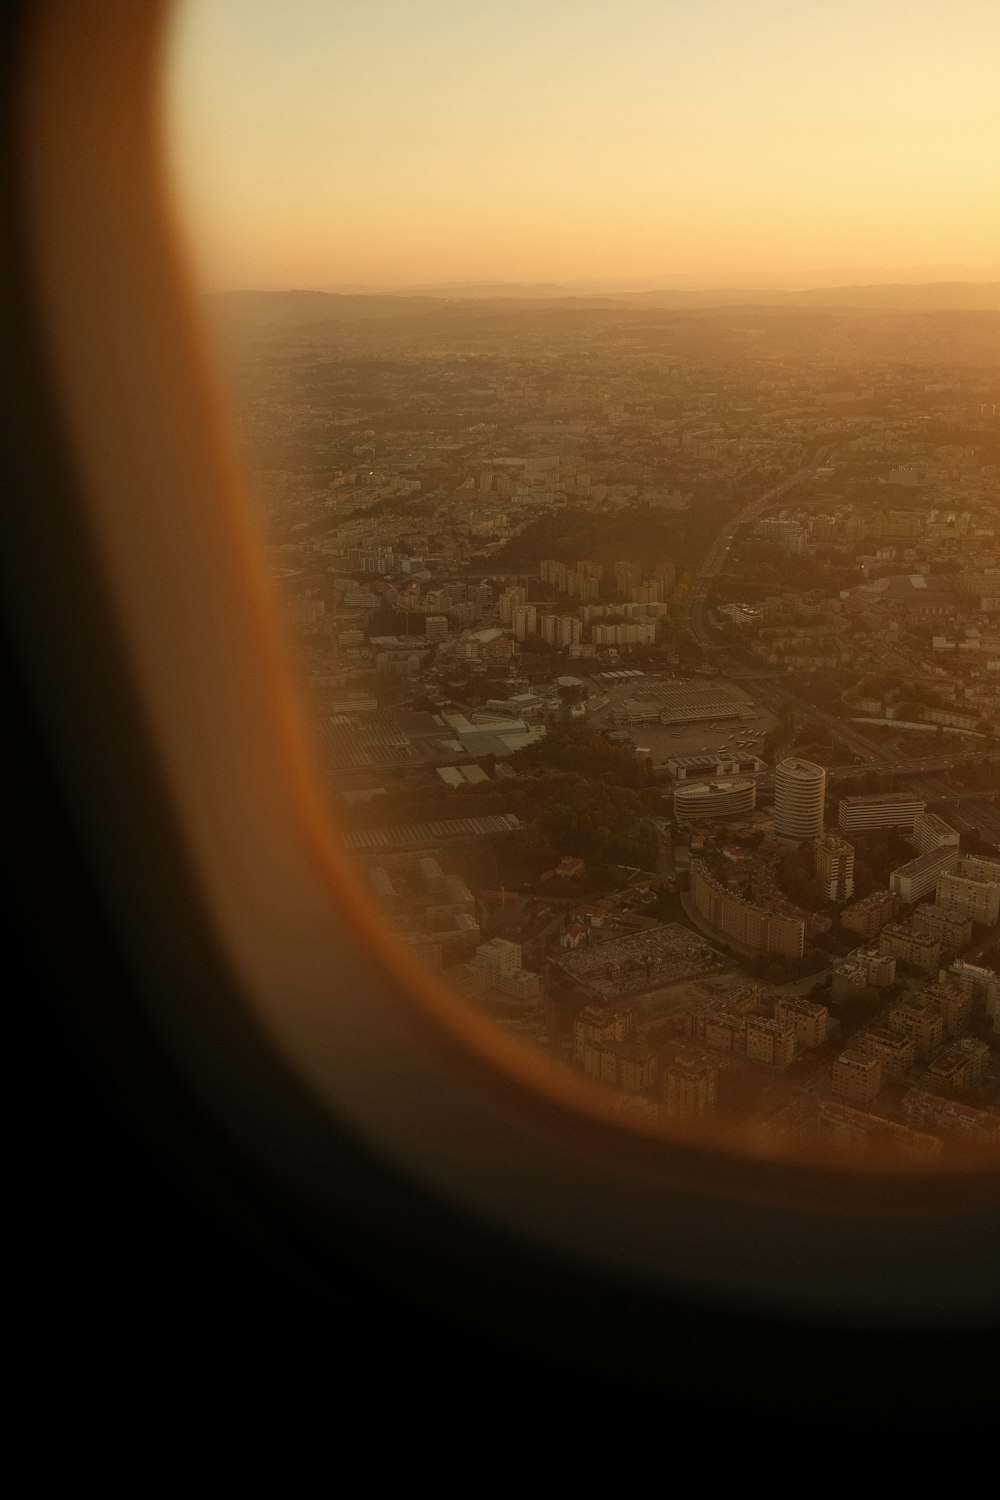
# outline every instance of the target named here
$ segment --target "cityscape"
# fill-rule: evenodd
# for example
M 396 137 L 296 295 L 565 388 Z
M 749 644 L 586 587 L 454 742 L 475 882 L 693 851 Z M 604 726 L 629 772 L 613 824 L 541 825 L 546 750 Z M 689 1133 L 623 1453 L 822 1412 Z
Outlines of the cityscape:
M 1000 1156 L 1000 436 L 997 287 L 838 288 L 797 298 L 564 292 L 515 286 L 476 293 L 239 292 L 213 296 L 211 313 L 334 821 L 361 882 L 392 932 L 446 987 L 526 1046 L 588 1079 L 627 1117 L 664 1126 L 681 1119 L 751 1122 L 778 1142 L 886 1153 L 902 1164 Z

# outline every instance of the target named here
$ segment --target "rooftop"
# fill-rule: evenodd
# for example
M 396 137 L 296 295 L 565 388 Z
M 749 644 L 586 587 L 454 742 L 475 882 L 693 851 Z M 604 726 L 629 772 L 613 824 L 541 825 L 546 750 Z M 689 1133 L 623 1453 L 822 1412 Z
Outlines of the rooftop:
M 791 757 L 782 761 L 776 768 L 777 773 L 807 782 L 813 782 L 820 778 L 825 778 L 826 773 L 823 767 L 807 760 L 795 757 Z

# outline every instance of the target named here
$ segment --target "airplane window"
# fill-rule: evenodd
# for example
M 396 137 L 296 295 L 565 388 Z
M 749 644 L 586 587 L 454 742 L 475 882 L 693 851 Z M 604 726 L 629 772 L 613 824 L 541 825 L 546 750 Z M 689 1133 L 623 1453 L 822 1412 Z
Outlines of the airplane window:
M 640 1134 L 714 1138 L 752 1153 L 932 1175 L 1000 1162 L 1000 698 L 1000 608 L 997 203 L 984 188 L 997 138 L 991 46 L 967 47 L 969 31 L 1000 38 L 994 5 L 829 7 L 560 3 L 492 8 L 385 0 L 283 8 L 253 0 L 184 0 L 174 14 L 165 87 L 172 170 L 188 248 L 311 734 L 313 764 L 357 890 L 391 941 L 477 1016 Z
M 984 193 L 995 112 L 986 84 L 992 6 L 898 7 L 874 3 L 800 18 L 778 7 L 702 6 L 511 5 L 486 30 L 468 6 L 301 5 L 279 19 L 262 6 L 26 2 L 17 8 L 3 250 L 13 488 L 2 553 L 19 737 L 18 894 L 43 947 L 55 1022 L 71 1017 L 60 1065 L 75 1153 L 137 1119 L 139 1174 L 152 1135 L 192 1141 L 199 1195 L 209 1178 L 324 1249 L 396 1270 L 427 1304 L 587 1345 L 596 1367 L 648 1358 L 718 1389 L 722 1343 L 754 1351 L 727 1378 L 764 1387 L 757 1350 L 785 1331 L 780 1391 L 839 1386 L 813 1336 L 832 1333 L 854 1392 L 860 1335 L 878 1398 L 889 1345 L 906 1389 L 923 1394 L 998 1305 L 996 794 L 996 203 Z M 101 1098 L 99 1131 L 76 1138 L 75 1100 Z M 46 1004 L 32 1071 L 50 1055 Z M 959 46 L 958 12 L 984 45 Z M 128 1101 L 104 1115 L 105 1079 Z

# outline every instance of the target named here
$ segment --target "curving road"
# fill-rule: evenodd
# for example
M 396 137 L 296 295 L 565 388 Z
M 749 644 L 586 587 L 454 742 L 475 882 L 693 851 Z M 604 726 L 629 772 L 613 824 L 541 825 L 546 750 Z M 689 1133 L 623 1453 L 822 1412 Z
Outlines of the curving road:
M 738 529 L 773 508 L 782 495 L 812 476 L 826 464 L 836 445 L 830 443 L 817 451 L 809 464 L 796 471 L 771 490 L 730 517 L 713 542 L 691 586 L 686 605 L 686 624 L 693 641 L 728 676 L 740 677 L 743 690 L 761 706 L 774 714 L 790 707 L 799 721 L 828 728 L 833 736 L 862 761 L 850 768 L 855 774 L 871 768 L 902 775 L 947 768 L 970 760 L 1000 763 L 1000 751 L 972 752 L 966 749 L 947 754 L 902 759 L 837 715 L 823 711 L 786 687 L 781 687 L 782 675 L 771 673 L 759 676 L 747 673 L 746 664 L 734 657 L 729 648 L 713 639 L 707 624 L 707 599 L 713 580 L 720 574 Z

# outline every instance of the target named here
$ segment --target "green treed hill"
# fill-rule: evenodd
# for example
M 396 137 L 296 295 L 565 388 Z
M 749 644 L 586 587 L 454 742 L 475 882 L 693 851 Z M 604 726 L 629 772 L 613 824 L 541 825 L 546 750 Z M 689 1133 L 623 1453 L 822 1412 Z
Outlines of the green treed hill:
M 652 571 L 660 563 L 669 561 L 684 563 L 691 545 L 691 525 L 685 513 L 656 510 L 640 505 L 630 509 L 606 514 L 595 514 L 581 508 L 564 508 L 539 517 L 489 557 L 490 570 L 500 572 L 535 571 L 540 561 L 547 558 L 570 563 L 585 559 L 611 566 L 618 561 L 640 564 Z

